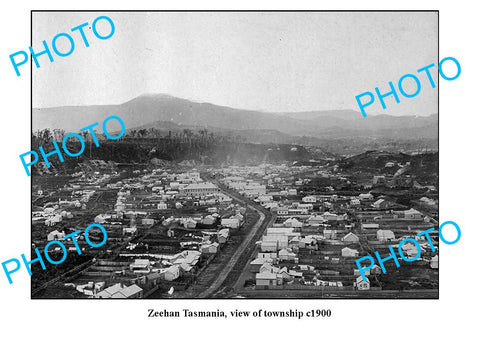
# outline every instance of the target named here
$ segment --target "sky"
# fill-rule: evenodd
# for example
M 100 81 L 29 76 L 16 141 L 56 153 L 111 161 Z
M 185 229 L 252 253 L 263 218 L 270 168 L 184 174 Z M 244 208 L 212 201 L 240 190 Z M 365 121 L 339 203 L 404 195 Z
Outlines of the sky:
M 400 103 L 396 103 L 392 96 L 385 99 L 388 108 L 383 110 L 378 101 L 366 109 L 367 114 L 412 115 L 426 116 L 438 112 L 437 98 L 438 91 L 430 86 L 425 74 L 419 74 L 416 70 L 433 63 L 438 64 L 438 17 L 436 12 L 300 12 L 294 13 L 254 12 L 241 13 L 225 12 L 57 12 L 34 12 L 33 17 L 32 48 L 41 52 L 43 39 L 51 47 L 53 36 L 69 31 L 76 44 L 73 53 L 66 57 L 53 56 L 55 61 L 51 64 L 46 55 L 39 56 L 40 69 L 33 66 L 33 107 L 37 108 L 70 105 L 120 104 L 143 94 L 162 93 L 199 102 L 206 102 L 242 109 L 250 109 L 271 112 L 294 112 L 320 110 L 359 109 L 355 96 L 367 91 L 374 92 L 376 87 L 386 94 L 389 80 L 397 87 L 398 81 L 406 73 L 418 75 L 422 86 L 419 94 L 413 98 L 400 97 Z M 111 38 L 104 40 L 97 39 L 90 28 L 92 23 L 99 15 L 107 15 L 115 23 L 115 32 Z M 90 23 L 84 31 L 90 46 L 86 48 L 78 31 L 70 32 L 72 28 L 86 22 Z M 70 48 L 65 38 L 59 38 L 56 43 L 59 50 L 66 51 Z M 96 27 L 101 34 L 108 34 L 109 24 L 101 20 Z M 405 91 L 415 92 L 414 83 L 407 80 L 404 84 Z M 438 84 L 436 65 L 432 70 L 434 81 Z

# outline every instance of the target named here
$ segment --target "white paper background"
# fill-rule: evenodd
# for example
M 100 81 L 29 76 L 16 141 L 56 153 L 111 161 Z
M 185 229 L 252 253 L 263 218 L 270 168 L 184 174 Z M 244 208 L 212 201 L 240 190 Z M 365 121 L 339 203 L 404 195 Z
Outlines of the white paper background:
M 9 285 L 2 271 L 0 275 L 0 337 L 4 339 L 37 336 L 42 339 L 48 336 L 75 339 L 107 337 L 121 339 L 147 337 L 211 338 L 255 339 L 261 336 L 287 338 L 304 336 L 309 338 L 386 337 L 393 339 L 433 337 L 464 339 L 472 339 L 478 336 L 478 294 L 477 241 L 480 236 L 478 222 L 478 121 L 478 87 L 479 72 L 478 43 L 479 21 L 476 3 L 472 1 L 407 1 L 395 2 L 375 1 L 341 1 L 323 3 L 318 1 L 202 1 L 166 2 L 141 0 L 133 2 L 107 1 L 66 2 L 62 1 L 27 1 L 1 2 L 0 27 L 1 36 L 0 55 L 2 106 L 0 142 L 2 164 L 0 168 L 2 184 L 0 197 L 2 218 L 0 244 L 0 262 L 27 253 L 30 247 L 30 179 L 26 176 L 18 156 L 30 148 L 30 80 L 29 67 L 24 67 L 22 77 L 16 77 L 8 56 L 15 51 L 27 49 L 30 44 L 30 9 L 287 9 L 436 9 L 440 10 L 440 57 L 455 56 L 462 65 L 462 76 L 453 82 L 440 81 L 440 221 L 455 220 L 462 228 L 462 239 L 455 246 L 442 245 L 439 300 L 371 300 L 284 300 L 280 301 L 254 300 L 168 300 L 118 301 L 30 300 L 30 278 L 24 268 L 14 275 L 14 285 Z M 171 319 L 146 317 L 148 308 L 163 309 L 217 309 L 230 310 L 331 308 L 333 317 L 309 319 L 215 319 Z

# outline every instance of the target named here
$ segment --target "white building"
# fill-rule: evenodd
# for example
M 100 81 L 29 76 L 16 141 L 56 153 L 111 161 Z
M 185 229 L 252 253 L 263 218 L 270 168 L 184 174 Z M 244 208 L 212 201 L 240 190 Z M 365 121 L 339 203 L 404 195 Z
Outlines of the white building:
M 190 184 L 180 190 L 180 194 L 187 196 L 204 196 L 218 193 L 220 190 L 217 186 L 212 183 L 208 182 L 203 182 L 205 183 L 196 183 Z
M 316 197 L 314 196 L 306 196 L 302 198 L 302 201 L 305 203 L 316 203 Z

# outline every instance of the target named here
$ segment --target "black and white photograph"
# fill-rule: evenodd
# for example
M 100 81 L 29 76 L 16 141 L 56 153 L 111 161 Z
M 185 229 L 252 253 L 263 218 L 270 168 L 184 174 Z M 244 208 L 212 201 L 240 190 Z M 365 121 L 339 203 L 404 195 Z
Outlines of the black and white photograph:
M 437 299 L 439 290 L 439 170 L 438 91 L 418 69 L 438 62 L 438 11 L 349 11 L 153 12 L 36 12 L 31 13 L 33 42 L 55 35 L 50 51 L 54 60 L 50 65 L 47 54 L 36 57 L 41 66 L 32 77 L 32 148 L 40 159 L 30 167 L 32 182 L 32 259 L 37 248 L 47 261 L 32 266 L 32 299 L 221 299 L 238 298 Z M 413 71 L 422 82 L 415 97 L 415 78 L 397 81 Z M 375 103 L 367 106 L 368 95 L 354 99 L 365 91 L 374 95 Z M 55 36 L 58 32 L 70 32 L 75 47 L 66 36 Z M 432 84 L 438 83 L 437 72 L 431 70 Z M 366 118 L 361 113 L 359 103 L 365 104 Z
M 472 339 L 477 334 L 476 251 L 480 237 L 477 213 L 478 142 L 477 85 L 480 74 L 476 33 L 480 28 L 476 6 L 467 1 L 338 1 L 334 2 L 270 0 L 251 1 L 181 0 L 176 2 L 89 0 L 77 3 L 54 0 L 28 0 L 1 5 L 0 86 L 2 90 L 2 131 L 0 135 L 2 192 L 0 199 L 3 226 L 0 241 L 0 339 L 67 337 L 72 340 L 105 337 L 116 339 L 160 338 L 245 340 L 265 337 L 280 339 L 386 337 L 392 340 L 437 338 Z

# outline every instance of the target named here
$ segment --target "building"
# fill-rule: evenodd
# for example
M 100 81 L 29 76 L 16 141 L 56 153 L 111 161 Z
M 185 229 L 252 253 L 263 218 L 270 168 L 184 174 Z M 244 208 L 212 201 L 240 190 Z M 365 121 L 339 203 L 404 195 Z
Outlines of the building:
M 394 233 L 390 230 L 377 230 L 377 239 L 380 241 L 385 242 L 390 241 L 394 241 L 395 239 Z
M 360 201 L 364 201 L 373 200 L 373 195 L 370 193 L 366 193 L 368 194 L 359 194 L 358 198 Z
M 55 230 L 51 232 L 47 235 L 47 241 L 59 240 L 63 240 L 63 238 L 65 235 L 65 233 L 64 232 L 60 232 L 57 230 Z
M 258 287 L 265 288 L 271 286 L 275 286 L 282 285 L 283 283 L 283 278 L 281 274 L 273 273 L 272 273 L 268 271 L 262 271 L 264 272 L 257 273 L 255 277 L 256 281 L 256 286 Z
M 384 209 L 388 208 L 388 202 L 384 199 L 379 199 L 373 203 L 372 206 L 376 209 Z
M 351 249 L 351 248 L 346 247 L 341 250 L 343 258 L 344 257 L 357 257 L 359 255 L 359 251 L 355 249 Z
M 168 209 L 167 204 L 165 202 L 161 202 L 157 204 L 157 209 L 160 210 L 164 210 Z
M 364 275 L 368 277 L 368 275 L 369 277 L 371 272 L 370 269 L 365 270 L 366 267 L 364 266 L 362 266 L 363 272 Z M 360 271 L 358 268 L 356 269 L 354 269 L 354 276 L 361 276 Z
M 361 225 L 361 229 L 364 230 L 374 230 L 379 228 L 379 224 L 371 223 L 362 223 Z
M 154 219 L 149 218 L 145 218 L 141 220 L 142 225 L 145 225 L 150 226 L 154 225 L 155 221 Z
M 337 234 L 337 230 L 328 229 L 324 229 L 323 231 L 323 235 L 325 239 L 336 239 Z
M 122 283 L 118 283 L 114 285 L 105 289 L 94 296 L 94 297 L 99 298 L 112 298 L 117 299 L 138 298 L 143 298 L 143 289 L 136 285 L 136 284 L 126 287 Z
M 322 216 L 318 215 L 311 215 L 306 221 L 309 226 L 318 226 L 321 224 L 326 222 L 326 221 Z
M 215 242 L 211 243 L 212 242 L 208 242 L 201 245 L 200 250 L 202 254 L 213 254 L 217 253 L 219 247 L 219 243 Z
M 254 273 L 256 273 L 260 272 L 260 268 L 266 263 L 272 263 L 273 261 L 272 259 L 268 258 L 256 258 L 250 262 L 250 271 Z
M 275 241 L 262 241 L 261 244 L 261 251 L 264 252 L 276 252 L 277 250 L 277 242 Z
M 215 217 L 211 215 L 209 215 L 205 216 L 202 220 L 202 223 L 206 225 L 212 225 L 216 222 L 216 218 Z
M 373 180 L 372 181 L 373 185 L 379 185 L 384 184 L 386 183 L 386 179 L 385 176 L 373 176 Z
M 412 208 L 410 210 L 404 211 L 404 218 L 410 220 L 414 220 L 423 219 L 423 215 L 418 211 Z
M 149 273 L 151 268 L 150 265 L 150 261 L 147 259 L 135 259 L 133 264 L 130 264 L 130 270 L 134 272 L 135 273 Z
M 203 182 L 205 183 L 194 183 L 190 184 L 185 187 L 180 189 L 180 194 L 184 195 L 185 196 L 203 196 L 215 194 L 219 192 L 220 192 L 220 190 L 217 186 L 212 183 L 208 182 Z
M 193 219 L 189 217 L 189 218 L 184 219 L 182 222 L 183 226 L 188 229 L 192 229 L 196 228 L 197 222 Z
M 359 241 L 359 237 L 351 232 L 350 232 L 340 239 L 344 242 L 354 243 L 358 243 Z
M 217 232 L 217 239 L 220 244 L 223 244 L 227 242 L 229 235 L 229 229 L 225 229 L 227 228 L 223 229 L 222 229 Z
M 225 218 L 221 220 L 221 226 L 223 227 L 235 229 L 238 229 L 240 225 L 240 223 L 239 219 L 235 218 Z
M 292 250 L 288 248 L 283 248 L 285 249 L 281 249 L 278 253 L 279 260 L 292 261 L 296 259 L 296 254 L 292 252 Z
M 369 290 L 370 288 L 370 282 L 368 278 L 367 277 L 365 282 L 362 277 L 363 276 L 358 276 L 360 277 L 357 277 L 355 282 L 354 283 L 354 287 L 359 290 Z
M 383 273 L 382 269 L 381 268 L 381 267 L 376 264 L 370 269 L 369 273 L 370 272 L 373 275 L 378 275 Z
M 127 287 L 117 292 L 110 297 L 113 299 L 118 299 L 116 298 L 125 299 L 142 298 L 143 296 L 143 289 L 138 286 L 135 284 L 132 285 Z
M 303 227 L 303 223 L 299 221 L 295 218 L 288 218 L 283 224 L 285 227 L 290 228 L 299 228 Z
M 167 281 L 173 281 L 177 279 L 180 275 L 180 265 L 172 265 L 165 270 L 164 275 L 164 279 Z
M 96 296 L 98 298 L 111 298 L 112 295 L 120 291 L 124 288 L 124 285 L 122 283 L 118 283 L 105 289 L 99 292 Z
M 302 198 L 302 201 L 305 203 L 316 203 L 316 197 L 314 196 L 306 196 Z

